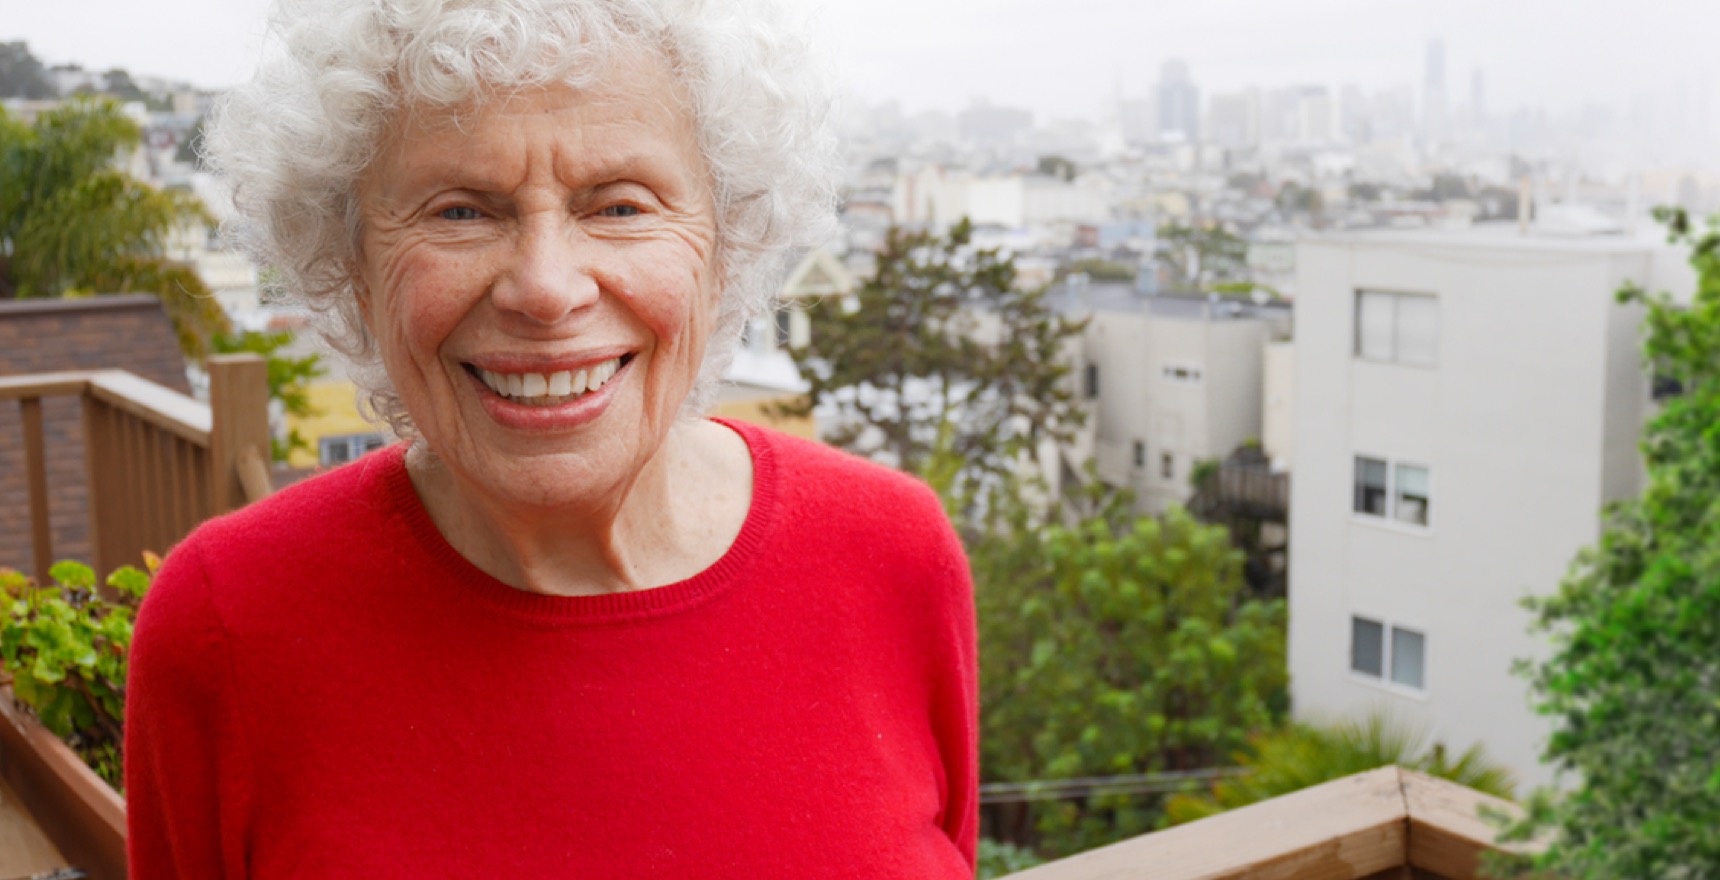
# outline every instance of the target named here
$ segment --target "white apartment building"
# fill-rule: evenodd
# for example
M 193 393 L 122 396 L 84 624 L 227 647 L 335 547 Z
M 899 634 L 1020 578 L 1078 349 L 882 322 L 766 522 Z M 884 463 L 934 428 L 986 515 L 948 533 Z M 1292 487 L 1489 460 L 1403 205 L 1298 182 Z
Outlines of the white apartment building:
M 1538 761 L 1549 727 L 1529 709 L 1526 681 L 1511 672 L 1512 661 L 1542 652 L 1519 600 L 1555 590 L 1576 552 L 1599 537 L 1603 504 L 1637 494 L 1643 476 L 1636 442 L 1652 400 L 1640 358 L 1640 308 L 1617 305 L 1614 292 L 1629 280 L 1687 297 L 1695 282 L 1682 254 L 1653 237 L 1600 236 L 1564 238 L 1477 227 L 1463 230 L 1347 234 L 1299 244 L 1291 513 L 1289 658 L 1294 712 L 1304 720 L 1337 720 L 1385 703 L 1403 720 L 1425 726 L 1454 754 L 1477 742 L 1531 785 L 1551 780 Z
M 1185 503 L 1192 493 L 1190 479 L 1194 464 L 1205 459 L 1223 459 L 1241 445 L 1262 436 L 1263 356 L 1271 337 L 1288 329 L 1288 310 L 1180 297 L 1138 295 L 1129 285 L 1094 285 L 1069 293 L 1071 311 L 1091 317 L 1084 333 L 1079 385 L 1088 402 L 1093 457 L 1100 477 L 1113 485 L 1131 487 L 1143 512 L 1160 513 L 1174 503 Z

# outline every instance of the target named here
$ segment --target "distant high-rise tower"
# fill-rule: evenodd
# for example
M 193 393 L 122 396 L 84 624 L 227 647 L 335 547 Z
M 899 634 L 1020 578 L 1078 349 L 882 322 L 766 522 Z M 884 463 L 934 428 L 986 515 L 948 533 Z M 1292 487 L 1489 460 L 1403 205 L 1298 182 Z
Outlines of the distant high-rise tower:
M 1447 100 L 1445 62 L 1445 48 L 1442 40 L 1435 39 L 1429 43 L 1426 58 L 1426 72 L 1423 95 L 1422 133 L 1425 142 L 1432 144 L 1443 140 L 1447 133 Z
M 1483 71 L 1478 67 L 1473 69 L 1471 79 L 1471 111 L 1477 122 L 1485 120 L 1487 115 L 1486 108 L 1485 80 Z
M 1163 64 L 1157 91 L 1158 135 L 1163 140 L 1177 140 L 1190 143 L 1198 140 L 1200 116 L 1200 92 L 1192 82 L 1185 62 L 1173 59 Z

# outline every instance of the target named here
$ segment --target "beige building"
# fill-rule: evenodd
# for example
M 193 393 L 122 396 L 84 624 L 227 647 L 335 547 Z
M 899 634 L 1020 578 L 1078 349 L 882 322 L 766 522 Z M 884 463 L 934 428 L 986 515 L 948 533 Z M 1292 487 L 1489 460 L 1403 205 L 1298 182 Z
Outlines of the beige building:
M 1227 300 L 1140 295 L 1127 285 L 1094 284 L 1064 292 L 1070 311 L 1092 316 L 1083 335 L 1079 385 L 1088 402 L 1093 457 L 1101 479 L 1133 489 L 1144 512 L 1158 513 L 1191 497 L 1191 473 L 1198 462 L 1223 459 L 1245 443 L 1261 441 L 1264 358 L 1269 341 L 1288 332 L 1288 307 L 1274 305 L 1264 307 Z

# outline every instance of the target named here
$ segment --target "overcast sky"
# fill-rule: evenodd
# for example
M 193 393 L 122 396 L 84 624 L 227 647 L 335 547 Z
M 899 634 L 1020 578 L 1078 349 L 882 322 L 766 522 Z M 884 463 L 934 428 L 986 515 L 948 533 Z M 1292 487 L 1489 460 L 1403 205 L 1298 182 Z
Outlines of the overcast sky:
M 1560 110 L 1594 99 L 1612 101 L 1650 90 L 1671 91 L 1680 81 L 1691 98 L 1720 108 L 1720 0 L 789 0 L 811 9 L 827 44 L 856 93 L 872 100 L 898 98 L 907 110 L 959 110 L 975 96 L 1035 110 L 1041 118 L 1094 115 L 1120 91 L 1130 97 L 1145 93 L 1166 58 L 1184 58 L 1204 92 L 1251 85 L 1357 84 L 1369 89 L 1421 82 L 1427 43 L 1437 37 L 1446 43 L 1449 94 L 1466 101 L 1472 69 L 1484 70 L 1490 110 L 1531 104 Z M 125 67 L 136 75 L 167 76 L 209 87 L 228 85 L 248 76 L 259 42 L 267 0 L 0 0 L 0 40 L 26 39 L 37 56 L 51 63 L 74 61 L 91 68 Z

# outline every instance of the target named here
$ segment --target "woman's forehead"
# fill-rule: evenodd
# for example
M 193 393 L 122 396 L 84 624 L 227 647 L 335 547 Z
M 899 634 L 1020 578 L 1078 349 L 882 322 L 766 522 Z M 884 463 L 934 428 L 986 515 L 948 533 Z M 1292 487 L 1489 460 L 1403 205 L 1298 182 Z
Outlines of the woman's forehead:
M 425 186 L 457 185 L 502 192 L 517 184 L 530 164 L 547 162 L 565 177 L 585 179 L 651 178 L 666 183 L 665 174 L 679 179 L 677 189 L 685 189 L 710 173 L 699 151 L 695 123 L 662 65 L 620 65 L 589 87 L 531 86 L 496 92 L 490 100 L 458 108 L 418 107 L 385 133 L 367 178 L 380 196 L 403 195 Z

